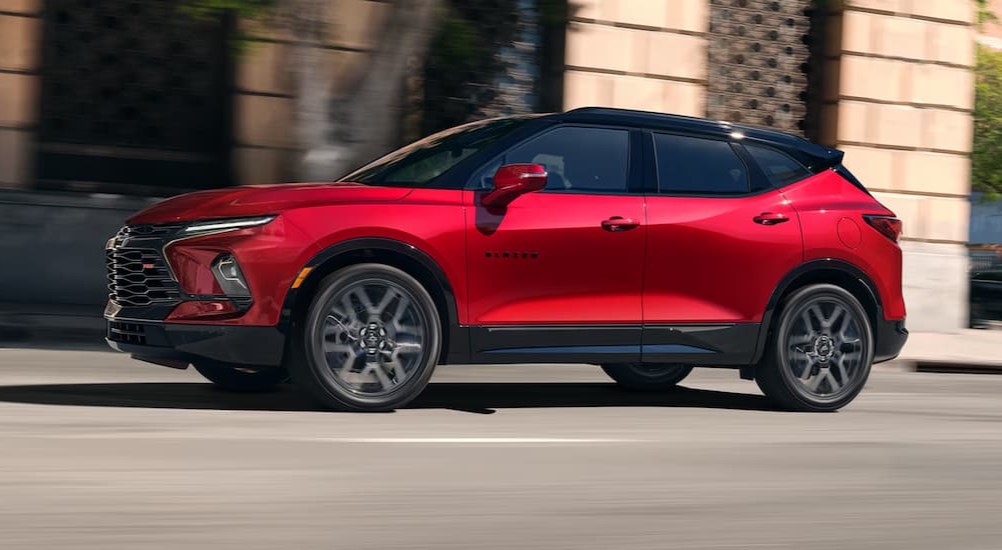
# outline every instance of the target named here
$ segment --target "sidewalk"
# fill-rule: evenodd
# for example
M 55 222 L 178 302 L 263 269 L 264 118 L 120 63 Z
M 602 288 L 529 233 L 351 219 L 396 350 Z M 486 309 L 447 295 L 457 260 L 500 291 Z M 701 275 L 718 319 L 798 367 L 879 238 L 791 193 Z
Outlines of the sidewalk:
M 990 372 L 1002 374 L 1002 330 L 962 330 L 950 333 L 911 333 L 907 343 L 901 354 L 894 362 L 923 372 Z

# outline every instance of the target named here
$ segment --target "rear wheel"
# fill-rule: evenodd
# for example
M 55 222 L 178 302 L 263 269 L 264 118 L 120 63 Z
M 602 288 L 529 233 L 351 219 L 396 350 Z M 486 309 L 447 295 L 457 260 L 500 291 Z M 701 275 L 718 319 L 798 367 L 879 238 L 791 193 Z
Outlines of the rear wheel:
M 441 327 L 437 310 L 429 293 L 411 276 L 396 268 L 379 264 L 360 264 L 344 268 L 327 277 L 321 284 L 304 318 L 294 327 L 289 369 L 295 384 L 325 406 L 339 410 L 371 411 L 390 410 L 403 406 L 419 395 L 432 375 L 441 347 Z
M 602 369 L 623 388 L 633 391 L 662 391 L 674 388 L 692 371 L 692 366 L 675 365 L 627 363 L 602 365 Z
M 242 392 L 258 392 L 271 390 L 288 379 L 288 373 L 281 367 L 247 367 L 233 364 L 218 362 L 201 361 L 192 365 L 196 371 L 219 387 L 229 391 Z
M 841 287 L 825 284 L 807 286 L 797 291 L 786 300 L 757 373 L 756 380 L 764 394 L 784 408 L 802 411 L 835 411 L 851 402 L 861 392 L 870 372 L 874 355 L 874 340 L 869 319 L 860 302 L 850 293 Z

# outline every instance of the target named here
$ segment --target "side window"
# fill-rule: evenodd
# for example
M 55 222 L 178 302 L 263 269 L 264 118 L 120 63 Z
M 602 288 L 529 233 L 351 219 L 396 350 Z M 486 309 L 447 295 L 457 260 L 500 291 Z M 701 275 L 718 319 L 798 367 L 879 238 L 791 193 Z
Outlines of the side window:
M 549 176 L 546 191 L 593 192 L 626 192 L 628 188 L 629 134 L 627 130 L 579 127 L 560 127 L 547 132 L 510 150 L 504 157 L 504 164 L 531 163 L 544 165 Z M 501 165 L 495 161 L 487 167 L 491 175 Z
M 747 193 L 749 189 L 749 181 L 748 172 L 744 163 L 728 142 L 710 139 L 655 133 L 654 137 L 659 183 L 659 189 L 661 193 L 734 195 Z
M 803 179 L 813 174 L 794 159 L 784 153 L 767 147 L 745 144 L 746 149 L 760 167 L 773 186 L 783 186 Z

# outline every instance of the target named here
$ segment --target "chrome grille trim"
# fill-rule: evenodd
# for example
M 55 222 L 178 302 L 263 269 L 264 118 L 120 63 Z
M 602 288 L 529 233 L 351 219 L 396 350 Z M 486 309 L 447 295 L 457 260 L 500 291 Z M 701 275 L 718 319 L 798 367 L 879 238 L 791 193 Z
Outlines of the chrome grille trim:
M 106 260 L 109 296 L 110 300 L 122 306 L 140 307 L 181 303 L 181 295 L 179 287 L 160 249 L 164 238 L 168 238 L 176 232 L 178 226 L 141 225 L 123 227 L 112 241 L 106 251 Z M 137 246 L 130 243 L 135 239 L 143 244 Z

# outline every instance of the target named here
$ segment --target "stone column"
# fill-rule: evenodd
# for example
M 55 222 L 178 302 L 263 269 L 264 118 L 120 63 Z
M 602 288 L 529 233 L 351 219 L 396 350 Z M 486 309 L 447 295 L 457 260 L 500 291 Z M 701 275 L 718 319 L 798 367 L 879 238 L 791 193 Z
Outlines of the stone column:
M 289 181 L 295 177 L 294 163 L 300 153 L 296 131 L 296 117 L 295 50 L 304 44 L 316 51 L 321 65 L 314 68 L 315 78 L 323 80 L 332 97 L 337 97 L 358 74 L 374 50 L 379 37 L 377 31 L 387 16 L 389 7 L 386 3 L 367 0 L 340 0 L 329 3 L 325 17 L 328 23 L 324 30 L 325 40 L 316 43 L 305 42 L 289 29 L 269 28 L 243 22 L 247 42 L 239 55 L 237 63 L 234 127 L 235 144 L 234 161 L 237 182 L 241 184 L 256 184 Z M 330 174 L 332 179 L 343 174 Z
M 846 152 L 846 164 L 879 200 L 903 219 L 904 285 L 910 329 L 945 331 L 967 326 L 968 255 L 965 246 L 969 229 L 970 155 L 973 137 L 974 66 L 974 2 L 963 0 L 846 0 L 843 11 L 833 19 L 839 29 L 829 47 L 828 103 L 824 119 L 826 140 Z
M 586 106 L 602 106 L 628 108 L 705 117 L 707 48 L 709 19 L 709 0 L 583 0 L 572 2 L 574 9 L 567 33 L 564 109 Z
M 0 0 L 0 187 L 23 187 L 29 185 L 31 180 L 35 131 L 38 119 L 38 97 L 39 81 L 38 72 L 40 60 L 41 38 L 41 0 Z

